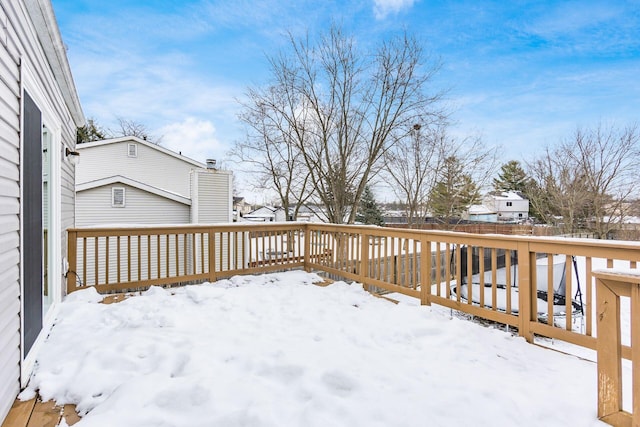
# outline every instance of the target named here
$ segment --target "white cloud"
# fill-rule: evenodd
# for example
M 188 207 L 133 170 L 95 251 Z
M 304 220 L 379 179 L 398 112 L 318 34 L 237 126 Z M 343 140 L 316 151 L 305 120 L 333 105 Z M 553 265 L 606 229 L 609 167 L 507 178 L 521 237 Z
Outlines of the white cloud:
M 388 15 L 392 13 L 397 13 L 404 9 L 407 9 L 412 7 L 415 1 L 416 0 L 374 0 L 374 12 L 376 19 L 384 19 Z
M 189 117 L 182 121 L 169 124 L 159 129 L 157 133 L 162 135 L 161 145 L 173 151 L 183 153 L 181 154 L 204 163 L 207 158 L 211 158 L 221 160 L 224 155 L 225 149 L 219 140 L 216 134 L 216 129 L 211 121 L 198 119 L 193 117 Z

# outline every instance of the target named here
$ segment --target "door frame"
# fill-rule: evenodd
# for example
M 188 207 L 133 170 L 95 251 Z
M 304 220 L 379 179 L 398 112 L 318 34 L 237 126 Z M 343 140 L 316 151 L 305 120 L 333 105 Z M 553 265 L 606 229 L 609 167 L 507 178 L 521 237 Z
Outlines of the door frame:
M 33 369 L 37 355 L 53 323 L 62 298 L 62 253 L 61 240 L 54 237 L 62 235 L 61 216 L 61 165 L 64 158 L 64 147 L 61 136 L 61 121 L 55 113 L 55 108 L 46 93 L 52 93 L 63 99 L 56 86 L 51 86 L 49 92 L 45 90 L 33 69 L 28 65 L 27 61 L 22 61 L 20 68 L 20 92 L 21 96 L 20 135 L 20 251 L 20 296 L 24 295 L 24 257 L 26 249 L 24 242 L 24 207 L 22 203 L 25 199 L 23 194 L 24 188 L 24 167 L 25 163 L 24 154 L 24 92 L 26 91 L 40 110 L 42 121 L 41 125 L 46 127 L 50 137 L 49 158 L 50 164 L 49 185 L 49 213 L 50 219 L 48 264 L 49 290 L 53 296 L 52 303 L 47 313 L 43 313 L 42 320 L 42 327 L 28 354 L 25 354 L 24 337 L 24 298 L 21 297 L 20 318 L 20 352 L 21 356 L 20 373 L 20 381 L 22 387 L 26 386 Z

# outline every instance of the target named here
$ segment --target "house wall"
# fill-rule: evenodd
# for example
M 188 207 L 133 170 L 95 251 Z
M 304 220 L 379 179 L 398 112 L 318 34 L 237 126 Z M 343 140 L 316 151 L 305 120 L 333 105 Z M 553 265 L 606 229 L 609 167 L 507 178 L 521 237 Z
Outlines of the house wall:
M 497 206 L 496 210 L 500 219 L 504 220 L 505 219 L 526 219 L 528 216 L 529 200 L 500 200 L 496 204 Z M 511 206 L 507 206 L 510 201 Z
M 210 223 L 233 222 L 232 209 L 232 173 L 225 171 L 198 170 L 191 173 L 192 187 L 192 222 L 197 223 Z
M 128 185 L 118 183 L 77 192 L 76 225 L 80 227 L 101 224 L 184 224 L 190 222 L 190 206 L 179 202 L 162 197 Z M 112 187 L 125 187 L 125 207 L 112 207 Z
M 137 157 L 128 157 L 128 143 L 135 143 L 131 141 L 123 141 L 99 145 L 81 144 L 77 148 L 81 154 L 77 174 L 77 183 L 81 184 L 99 179 L 120 175 L 161 189 L 179 194 L 185 197 L 190 197 L 190 185 L 189 178 L 191 170 L 198 168 L 198 166 L 167 154 L 143 143 L 137 143 L 138 149 Z
M 0 92 L 0 385 L 0 420 L 4 419 L 20 388 L 21 374 L 25 374 L 24 362 L 21 373 L 22 356 L 21 351 L 21 259 L 21 189 L 21 105 L 23 88 L 27 88 L 42 111 L 47 110 L 57 124 L 55 149 L 60 150 L 66 145 L 73 148 L 75 144 L 75 122 L 57 83 L 36 32 L 36 28 L 29 15 L 24 1 L 0 0 Z M 66 227 L 74 225 L 74 167 L 62 160 L 59 185 L 60 221 L 59 234 L 54 250 L 59 252 L 60 258 L 66 255 Z M 30 0 L 30 4 L 49 3 Z M 56 277 L 57 281 L 61 282 L 61 277 Z M 59 293 L 63 287 L 58 286 Z
M 528 218 L 529 202 L 527 199 L 512 197 L 488 196 L 484 201 L 484 205 L 488 208 L 498 213 L 498 219 L 503 221 L 512 219 L 519 220 Z M 511 203 L 511 206 L 507 205 Z

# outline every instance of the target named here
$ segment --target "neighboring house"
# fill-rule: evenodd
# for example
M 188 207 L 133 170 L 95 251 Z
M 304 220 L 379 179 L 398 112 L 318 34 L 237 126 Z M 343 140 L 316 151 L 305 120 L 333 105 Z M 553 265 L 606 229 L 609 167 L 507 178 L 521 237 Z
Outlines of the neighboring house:
M 243 218 L 244 220 L 257 222 L 282 222 L 287 220 L 287 217 L 284 208 L 281 207 L 263 206 L 244 215 Z
M 521 193 L 510 191 L 497 194 L 489 194 L 483 199 L 483 204 L 487 209 L 496 213 L 498 222 L 521 222 L 528 219 L 529 205 L 529 200 L 524 197 Z
M 80 154 L 80 163 L 77 168 L 76 179 L 76 225 L 89 226 L 100 224 L 172 224 L 232 222 L 232 172 L 215 169 L 213 161 L 207 164 L 196 161 L 160 146 L 135 137 L 116 138 L 79 144 L 77 149 Z
M 0 123 L 0 421 L 4 419 L 21 387 L 25 385 L 32 371 L 38 351 L 51 326 L 64 292 L 62 285 L 66 262 L 66 228 L 74 226 L 74 166 L 70 160 L 75 149 L 76 127 L 84 125 L 84 118 L 50 0 L 0 0 L 0 90 L 1 94 Z
M 252 206 L 245 201 L 244 197 L 240 197 L 234 196 L 233 199 L 233 220 L 236 221 L 240 218 L 247 214 L 251 212 Z
M 495 223 L 498 222 L 498 213 L 490 209 L 483 205 L 471 205 L 468 209 L 463 215 L 463 219 L 470 221 L 485 222 L 491 222 Z
M 321 207 L 313 205 L 302 205 L 298 210 L 297 214 L 296 221 L 307 222 L 327 222 L 327 218 L 324 209 Z

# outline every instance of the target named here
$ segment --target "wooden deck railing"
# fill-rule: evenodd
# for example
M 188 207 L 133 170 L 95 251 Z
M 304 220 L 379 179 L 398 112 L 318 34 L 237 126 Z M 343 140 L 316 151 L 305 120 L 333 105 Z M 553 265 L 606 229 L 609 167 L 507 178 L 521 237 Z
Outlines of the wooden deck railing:
M 419 299 L 422 304 L 436 304 L 517 328 L 519 334 L 532 343 L 534 335 L 558 339 L 597 351 L 594 268 L 636 268 L 640 257 L 640 243 L 521 236 L 481 235 L 463 233 L 307 223 L 247 224 L 236 225 L 193 225 L 162 227 L 89 228 L 68 230 L 70 270 L 67 279 L 68 293 L 91 285 L 104 292 L 165 284 L 215 280 L 237 274 L 249 274 L 298 268 L 320 271 L 342 278 L 362 283 L 368 290 L 376 292 L 395 292 Z M 622 330 L 626 335 L 619 346 L 622 358 L 632 359 L 630 330 Z M 639 370 L 636 362 L 633 366 L 635 377 Z

